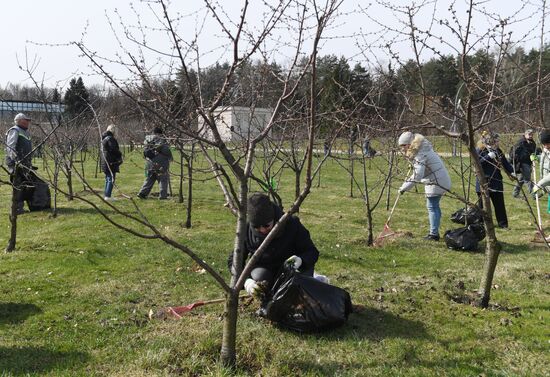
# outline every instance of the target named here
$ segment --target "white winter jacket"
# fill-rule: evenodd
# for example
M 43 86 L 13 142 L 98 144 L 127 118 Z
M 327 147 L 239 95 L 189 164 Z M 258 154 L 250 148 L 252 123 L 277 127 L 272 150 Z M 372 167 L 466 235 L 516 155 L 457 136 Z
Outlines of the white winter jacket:
M 540 178 L 536 185 L 543 187 L 547 191 L 549 191 L 550 181 L 550 151 L 546 150 L 544 147 L 540 156 L 539 155 L 540 171 Z
M 399 189 L 401 191 L 409 191 L 416 183 L 420 183 L 424 185 L 425 193 L 427 197 L 444 195 L 451 187 L 451 182 L 449 174 L 442 160 L 434 150 L 431 143 L 420 134 L 415 134 L 412 142 L 406 153 L 406 156 L 412 164 L 414 170 L 411 176 L 406 179 Z

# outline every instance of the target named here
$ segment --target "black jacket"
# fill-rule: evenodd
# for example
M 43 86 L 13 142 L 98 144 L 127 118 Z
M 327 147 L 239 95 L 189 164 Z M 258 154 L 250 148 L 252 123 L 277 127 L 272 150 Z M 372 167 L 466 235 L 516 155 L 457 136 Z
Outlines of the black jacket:
M 269 270 L 276 275 L 287 259 L 295 254 L 302 259 L 302 265 L 299 270 L 313 270 L 314 266 L 318 259 L 319 252 L 311 239 L 309 232 L 300 221 L 297 217 L 291 216 L 279 234 L 275 237 L 261 256 L 254 267 L 263 267 Z M 266 236 L 259 233 L 248 223 L 245 244 L 245 260 L 255 252 L 261 244 Z M 278 206 L 274 205 L 275 211 L 275 219 L 278 220 L 282 215 L 282 211 Z M 232 254 L 230 254 L 228 262 L 230 268 L 232 264 Z
M 513 168 L 505 157 L 500 147 L 495 150 L 488 150 L 485 146 L 476 151 L 478 151 L 480 162 L 486 178 L 488 182 L 488 187 L 490 191 L 503 192 L 503 177 L 501 171 L 502 167 L 509 174 L 513 173 Z M 476 192 L 479 193 L 481 192 L 479 180 L 476 179 Z M 488 154 L 492 151 L 497 155 L 495 159 L 490 158 Z
M 510 157 L 510 161 L 512 165 L 517 167 L 519 164 L 524 163 L 531 164 L 530 155 L 536 153 L 536 144 L 533 140 L 528 140 L 523 136 L 514 146 L 513 153 Z
M 159 172 L 164 172 L 168 171 L 170 162 L 173 158 L 170 148 L 165 138 L 161 135 L 154 134 L 152 135 L 147 135 L 145 141 L 145 150 L 151 151 L 151 156 L 149 157 L 146 156 L 146 168 L 148 171 Z
M 111 171 L 115 173 L 119 171 L 119 167 L 122 162 L 122 155 L 117 141 L 114 137 L 112 132 L 108 131 L 102 134 L 102 150 L 100 151 L 101 155 L 101 165 L 103 173 L 108 173 Z

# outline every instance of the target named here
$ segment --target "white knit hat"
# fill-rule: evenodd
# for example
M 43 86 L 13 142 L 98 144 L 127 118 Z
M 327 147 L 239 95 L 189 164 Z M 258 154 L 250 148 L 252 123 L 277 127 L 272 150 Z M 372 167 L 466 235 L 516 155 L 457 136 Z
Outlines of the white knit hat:
M 412 142 L 414 138 L 414 133 L 408 131 L 401 134 L 398 140 L 398 145 L 410 145 Z
M 106 131 L 114 133 L 116 129 L 116 125 L 114 124 L 110 124 L 109 126 L 108 124 Z

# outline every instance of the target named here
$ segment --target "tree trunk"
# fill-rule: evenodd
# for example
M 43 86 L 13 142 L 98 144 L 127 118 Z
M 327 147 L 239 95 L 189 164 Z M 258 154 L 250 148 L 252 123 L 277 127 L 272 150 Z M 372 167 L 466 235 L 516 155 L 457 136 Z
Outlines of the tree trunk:
M 59 171 L 59 164 L 55 163 L 54 170 L 53 180 L 54 184 L 54 193 L 53 204 L 52 217 L 55 218 L 57 217 L 57 205 L 58 191 Z
M 488 307 L 493 278 L 498 259 L 500 248 L 496 235 L 492 215 L 493 211 L 489 193 L 488 181 L 482 168 L 477 151 L 474 146 L 473 129 L 471 121 L 468 124 L 469 131 L 468 136 L 468 149 L 479 184 L 481 192 L 481 198 L 483 206 L 483 219 L 486 231 L 486 254 L 483 274 L 479 289 L 479 293 L 481 297 L 479 305 L 484 308 Z M 471 110 L 472 108 L 471 101 L 468 101 L 468 119 L 471 120 Z
M 179 148 L 180 156 L 180 172 L 179 177 L 178 198 L 178 203 L 183 203 L 184 199 L 183 194 L 183 182 L 184 166 L 183 168 L 184 163 L 184 159 L 183 146 L 180 150 Z
M 353 138 L 350 137 L 348 153 L 348 155 L 350 163 L 350 197 L 353 198 L 354 196 L 353 188 L 354 186 L 354 159 L 353 142 Z
M 367 221 L 367 229 L 368 233 L 367 240 L 367 245 L 372 247 L 374 240 L 373 232 L 372 215 L 372 210 L 370 205 L 370 201 L 369 188 L 367 176 L 367 170 L 365 160 L 363 160 L 363 178 L 364 200 L 366 209 Z
M 299 197 L 300 193 L 300 189 L 301 181 L 300 183 L 301 175 L 301 171 L 297 169 L 297 170 L 294 171 L 295 175 L 295 200 Z
M 227 295 L 225 304 L 224 317 L 223 332 L 220 359 L 223 366 L 228 367 L 234 367 L 236 363 L 236 341 L 237 329 L 238 307 L 238 292 L 233 291 Z
M 9 217 L 10 223 L 10 238 L 7 245 L 5 249 L 6 252 L 12 252 L 15 248 L 16 244 L 17 228 L 17 191 L 16 184 L 17 180 L 15 178 L 14 181 L 12 191 L 11 212 Z
M 74 197 L 73 185 L 72 182 L 72 161 L 69 161 L 66 166 L 67 177 L 68 193 L 67 199 L 70 201 L 72 201 Z
M 192 200 L 193 194 L 192 196 L 193 180 L 193 164 L 194 146 L 192 146 L 191 156 L 190 157 L 188 163 L 188 181 L 187 212 L 187 216 L 185 226 L 187 228 L 191 228 L 192 224 L 191 222 L 192 204 Z
M 486 218 L 484 218 L 487 236 L 485 258 L 483 273 L 479 289 L 480 299 L 479 305 L 483 308 L 487 308 L 489 304 L 492 283 L 501 247 L 497 240 L 493 221 L 492 220 L 492 210 L 491 203 L 488 192 L 483 192 L 482 195 L 483 206 L 485 210 Z
M 500 252 L 500 244 L 496 242 L 488 237 L 487 239 L 486 254 L 483 276 L 480 285 L 479 292 L 481 296 L 479 304 L 482 308 L 487 308 L 489 304 L 491 290 L 494 274 L 498 260 Z

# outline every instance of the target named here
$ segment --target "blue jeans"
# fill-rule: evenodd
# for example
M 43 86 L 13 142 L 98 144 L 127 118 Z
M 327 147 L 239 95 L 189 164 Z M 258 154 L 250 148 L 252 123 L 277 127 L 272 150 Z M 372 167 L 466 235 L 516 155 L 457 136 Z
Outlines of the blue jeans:
M 429 234 L 434 235 L 439 235 L 439 229 L 441 217 L 440 201 L 442 196 L 431 196 L 427 198 L 427 202 L 428 216 L 430 227 Z
M 114 171 L 111 175 L 111 172 L 106 172 L 105 175 L 105 181 L 104 196 L 107 197 L 111 197 L 112 192 L 116 175 Z

